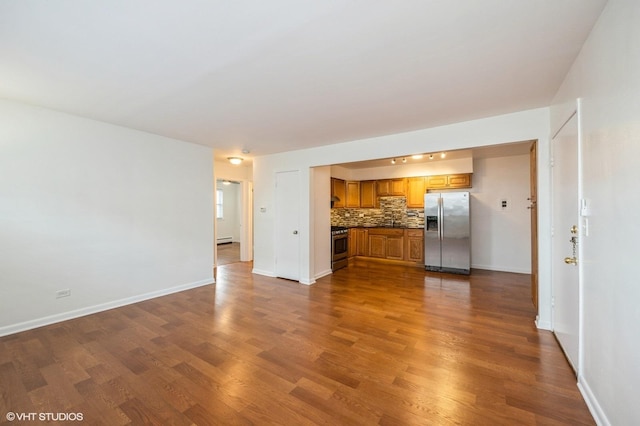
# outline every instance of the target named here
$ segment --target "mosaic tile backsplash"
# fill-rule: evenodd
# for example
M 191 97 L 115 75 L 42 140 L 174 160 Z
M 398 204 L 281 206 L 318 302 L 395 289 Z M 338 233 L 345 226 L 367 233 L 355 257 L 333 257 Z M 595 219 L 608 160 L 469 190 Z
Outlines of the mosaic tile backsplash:
M 411 228 L 424 228 L 424 209 L 408 209 L 406 205 L 406 197 L 395 197 L 380 197 L 380 209 L 368 208 L 335 208 L 331 209 L 331 224 L 334 226 L 344 226 L 348 227 L 369 226 L 373 227 L 378 226 L 397 226 Z

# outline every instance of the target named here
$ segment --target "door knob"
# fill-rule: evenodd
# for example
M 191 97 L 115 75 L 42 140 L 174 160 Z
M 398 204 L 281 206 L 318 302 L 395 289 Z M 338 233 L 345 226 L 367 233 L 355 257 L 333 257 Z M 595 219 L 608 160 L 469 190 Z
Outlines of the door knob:
M 577 259 L 574 257 L 566 257 L 565 256 L 564 261 L 566 264 L 570 264 L 577 265 Z
M 293 232 L 294 235 L 297 235 L 298 233 L 297 229 L 296 231 L 295 229 Z

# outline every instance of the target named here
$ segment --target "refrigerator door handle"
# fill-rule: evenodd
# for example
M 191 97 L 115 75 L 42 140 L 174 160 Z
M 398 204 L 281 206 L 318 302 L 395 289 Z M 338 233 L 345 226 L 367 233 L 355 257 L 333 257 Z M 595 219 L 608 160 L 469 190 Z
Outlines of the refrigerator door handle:
M 443 239 L 443 198 L 439 196 L 438 201 L 438 236 L 440 241 L 444 240 Z

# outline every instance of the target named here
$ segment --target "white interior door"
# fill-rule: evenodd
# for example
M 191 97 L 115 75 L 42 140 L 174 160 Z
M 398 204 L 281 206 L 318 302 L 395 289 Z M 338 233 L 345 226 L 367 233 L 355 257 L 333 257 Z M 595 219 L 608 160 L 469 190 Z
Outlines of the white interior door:
M 578 245 L 580 240 L 578 175 L 579 171 L 579 138 L 577 113 L 573 115 L 552 140 L 553 175 L 552 179 L 553 205 L 552 271 L 553 323 L 554 332 L 575 372 L 579 372 L 580 304 L 580 285 L 578 261 Z
M 299 203 L 299 171 L 288 171 L 276 173 L 276 203 L 275 210 L 276 214 L 275 223 L 276 263 L 275 261 L 276 276 L 299 281 L 300 271 L 299 226 L 299 212 L 300 208 Z

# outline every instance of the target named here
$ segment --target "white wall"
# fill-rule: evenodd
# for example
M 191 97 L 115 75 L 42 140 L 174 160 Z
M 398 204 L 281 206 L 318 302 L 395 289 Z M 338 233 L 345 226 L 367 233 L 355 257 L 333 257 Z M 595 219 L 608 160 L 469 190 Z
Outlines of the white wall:
M 327 166 L 312 168 L 312 180 L 314 196 L 311 201 L 313 204 L 311 210 L 313 217 L 311 223 L 313 223 L 313 233 L 315 240 L 312 248 L 313 252 L 314 278 L 316 279 L 331 273 L 331 258 L 332 243 L 329 231 L 331 225 L 330 208 L 331 189 L 330 185 L 331 171 L 331 167 Z
M 349 162 L 392 157 L 408 152 L 434 152 L 484 146 L 528 140 L 539 140 L 539 208 L 540 214 L 539 229 L 549 229 L 549 214 L 550 208 L 548 154 L 549 118 L 548 109 L 543 108 L 418 131 L 367 139 L 345 143 L 254 158 L 253 176 L 255 183 L 255 249 L 254 272 L 273 276 L 275 268 L 275 241 L 273 231 L 274 226 L 275 172 L 296 169 L 301 171 L 302 205 L 300 220 L 301 252 L 301 282 L 312 283 L 317 272 L 324 269 L 326 265 L 316 265 L 313 250 L 314 241 L 325 238 L 330 229 L 316 231 L 310 211 L 316 197 L 310 171 L 311 167 L 330 165 L 337 162 Z M 550 244 L 549 235 L 545 234 L 540 236 L 540 304 L 538 324 L 543 327 L 550 323 L 550 298 L 548 266 L 550 262 L 548 256 Z
M 188 288 L 213 282 L 213 173 L 210 149 L 200 146 L 48 110 L 0 100 L 0 323 L 0 336 L 41 325 Z M 71 297 L 56 299 L 56 290 L 71 289 Z
M 567 103 L 582 97 L 583 173 L 583 197 L 590 201 L 589 234 L 582 237 L 582 266 L 584 311 L 584 348 L 580 386 L 600 424 L 626 425 L 640 424 L 640 407 L 638 400 L 640 381 L 640 286 L 638 282 L 638 242 L 640 238 L 640 223 L 637 218 L 640 207 L 638 184 L 640 177 L 640 27 L 640 3 L 636 0 L 610 0 L 604 10 L 554 100 L 554 104 L 561 108 Z
M 531 237 L 530 212 L 527 208 L 530 186 L 529 155 L 517 155 L 513 156 L 492 158 L 481 158 L 474 160 L 473 187 L 471 191 L 472 268 L 523 273 L 531 273 Z M 503 199 L 507 200 L 507 208 L 503 209 L 500 204 Z

